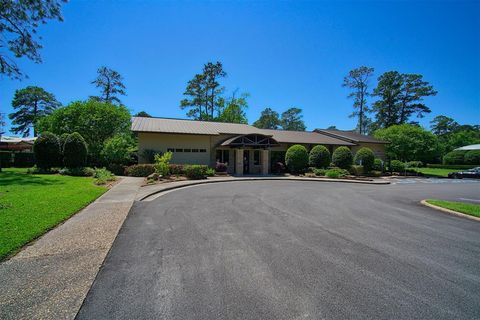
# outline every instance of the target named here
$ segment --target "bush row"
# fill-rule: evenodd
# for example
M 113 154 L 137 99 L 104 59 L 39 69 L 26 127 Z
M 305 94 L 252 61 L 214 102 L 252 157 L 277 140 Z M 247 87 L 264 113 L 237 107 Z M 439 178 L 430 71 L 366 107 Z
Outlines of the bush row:
M 14 166 L 12 167 L 26 168 L 31 167 L 35 165 L 35 157 L 33 152 L 14 152 L 16 153 L 8 152 L 0 152 L 0 163 L 3 168 L 9 167 Z
M 88 150 L 86 142 L 80 134 L 75 132 L 68 135 L 64 135 L 60 138 L 52 133 L 45 132 L 36 139 L 34 146 L 34 151 L 37 167 L 46 170 L 63 165 L 68 168 L 75 168 L 84 167 L 86 164 Z
M 468 151 L 464 150 L 455 150 L 457 151 L 452 151 L 446 154 L 443 158 L 443 164 L 446 165 L 463 165 L 465 164 L 480 165 L 480 150 L 472 150 Z

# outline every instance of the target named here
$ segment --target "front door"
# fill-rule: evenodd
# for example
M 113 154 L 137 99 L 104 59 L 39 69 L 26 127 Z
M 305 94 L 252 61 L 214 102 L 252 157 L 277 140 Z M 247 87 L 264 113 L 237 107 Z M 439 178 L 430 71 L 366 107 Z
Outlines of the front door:
M 249 174 L 249 163 L 250 155 L 249 150 L 244 150 L 243 157 L 244 157 L 243 162 L 243 173 L 245 174 Z

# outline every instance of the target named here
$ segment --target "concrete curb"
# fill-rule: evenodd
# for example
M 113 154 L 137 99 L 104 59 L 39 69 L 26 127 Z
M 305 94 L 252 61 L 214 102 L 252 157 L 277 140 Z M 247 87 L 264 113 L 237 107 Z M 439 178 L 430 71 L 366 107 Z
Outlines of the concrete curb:
M 420 201 L 420 203 L 423 205 L 442 212 L 460 217 L 472 220 L 479 221 L 480 223 L 480 218 L 478 217 L 473 216 L 469 215 L 456 211 L 448 209 L 434 205 L 427 202 L 427 199 L 425 199 Z
M 155 190 L 144 195 L 137 199 L 139 201 L 144 201 L 151 197 L 160 193 L 191 186 L 199 185 L 203 184 L 220 183 L 230 182 L 247 181 L 264 181 L 269 180 L 274 181 L 303 181 L 326 182 L 348 183 L 361 184 L 380 185 L 384 185 L 391 184 L 390 181 L 364 181 L 360 180 L 340 179 L 311 178 L 271 177 L 252 177 L 248 178 L 237 178 L 217 180 L 194 180 L 190 182 L 174 185 L 169 186 Z

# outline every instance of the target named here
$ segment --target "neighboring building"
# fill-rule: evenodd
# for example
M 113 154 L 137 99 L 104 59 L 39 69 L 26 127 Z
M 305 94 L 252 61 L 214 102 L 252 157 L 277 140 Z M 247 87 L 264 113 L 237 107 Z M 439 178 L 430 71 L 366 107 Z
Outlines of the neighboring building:
M 163 118 L 154 118 L 134 117 L 132 121 L 132 129 L 138 136 L 139 162 L 144 164 L 146 160 L 143 156 L 144 150 L 151 150 L 159 152 L 173 151 L 172 163 L 181 164 L 202 164 L 212 166 L 217 162 L 227 163 L 228 172 L 240 175 L 245 174 L 268 174 L 275 163 L 279 161 L 283 162 L 286 150 L 293 144 L 303 144 L 308 150 L 317 145 L 323 145 L 329 148 L 332 153 L 338 146 L 347 146 L 353 150 L 360 146 L 366 145 L 378 148 L 377 153 L 382 157 L 384 142 L 368 137 L 362 138 L 362 142 L 356 142 L 352 139 L 322 131 L 316 132 L 276 130 L 259 129 L 251 125 Z
M 33 152 L 33 145 L 36 139 L 35 137 L 31 138 L 23 138 L 19 137 L 7 136 L 2 135 L 0 138 L 0 150 L 5 151 L 10 151 L 29 152 Z
M 480 150 L 480 144 L 472 144 L 474 145 L 469 145 L 457 148 L 457 149 L 454 150 L 456 151 L 465 151 L 476 150 Z

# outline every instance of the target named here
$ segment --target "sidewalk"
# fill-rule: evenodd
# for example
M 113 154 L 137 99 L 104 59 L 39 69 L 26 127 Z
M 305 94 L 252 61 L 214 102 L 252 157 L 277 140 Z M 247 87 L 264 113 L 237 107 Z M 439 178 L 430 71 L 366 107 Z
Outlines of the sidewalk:
M 328 182 L 345 183 L 367 184 L 380 185 L 390 184 L 390 181 L 383 179 L 372 179 L 372 181 L 345 179 L 315 178 L 308 177 L 288 176 L 243 176 L 239 177 L 231 176 L 227 176 L 223 177 L 213 177 L 203 180 L 188 180 L 164 183 L 149 185 L 141 187 L 137 194 L 136 201 L 150 201 L 154 199 L 156 194 L 183 187 L 194 185 L 214 183 L 225 182 L 245 181 L 266 180 L 277 180 L 300 181 Z
M 134 201 L 138 190 L 143 182 L 143 178 L 126 177 L 110 190 L 80 212 L 69 219 L 63 224 L 52 230 L 10 259 L 0 264 L 0 319 L 73 319 L 78 311 L 95 278 L 97 273 Z

